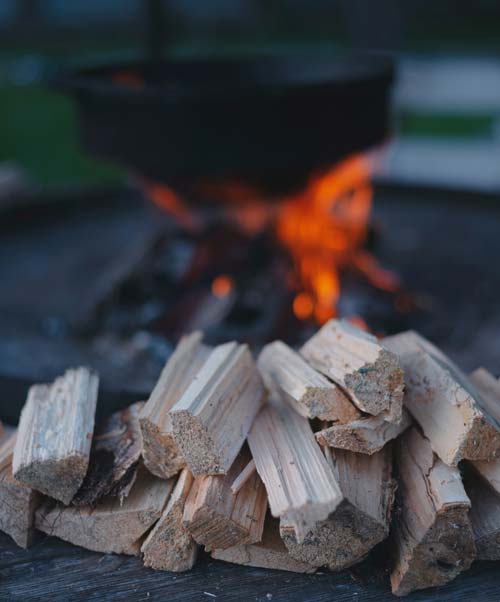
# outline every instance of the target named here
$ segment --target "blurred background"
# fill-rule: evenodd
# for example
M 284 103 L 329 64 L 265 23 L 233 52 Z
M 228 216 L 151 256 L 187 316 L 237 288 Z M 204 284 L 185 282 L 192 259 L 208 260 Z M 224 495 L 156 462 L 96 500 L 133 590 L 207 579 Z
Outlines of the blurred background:
M 213 0 L 209 3 L 192 0 L 71 0 L 1 0 L 0 5 L 0 157 L 4 186 L 17 185 L 22 179 L 42 188 L 87 182 L 116 183 L 125 177 L 117 166 L 93 159 L 81 151 L 77 142 L 75 109 L 69 100 L 48 89 L 44 82 L 57 67 L 121 58 L 140 58 L 158 52 L 177 56 L 281 53 L 303 51 L 331 54 L 357 48 L 388 52 L 396 58 L 399 73 L 394 96 L 394 134 L 377 175 L 385 179 L 450 187 L 496 191 L 500 189 L 500 6 L 496 0 L 480 0 L 472 3 L 465 0 L 414 0 L 409 2 L 350 0 Z

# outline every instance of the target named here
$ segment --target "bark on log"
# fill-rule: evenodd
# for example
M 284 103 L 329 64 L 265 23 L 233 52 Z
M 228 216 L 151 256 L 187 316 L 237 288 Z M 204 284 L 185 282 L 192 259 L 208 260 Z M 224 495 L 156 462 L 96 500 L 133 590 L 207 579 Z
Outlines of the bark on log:
M 302 348 L 301 353 L 312 366 L 338 384 L 346 391 L 359 409 L 373 415 L 383 415 L 390 422 L 399 423 L 401 419 L 404 385 L 404 376 L 397 357 L 381 345 L 375 337 L 347 322 L 330 319 Z
M 97 398 L 98 377 L 86 368 L 70 369 L 61 377 L 56 379 L 52 385 L 36 385 L 30 388 L 27 401 L 21 413 L 18 432 L 13 459 L 13 474 L 16 479 L 37 490 L 68 505 L 81 485 L 87 471 L 94 424 L 94 417 Z
M 145 540 L 141 548 L 144 564 L 154 569 L 178 572 L 189 570 L 194 566 L 198 551 L 198 546 L 183 524 L 183 514 L 186 500 L 193 483 L 193 477 L 186 467 L 181 472 L 165 509 L 161 517 Z
M 221 345 L 214 349 L 194 380 L 170 412 L 172 423 L 172 436 L 178 447 L 190 470 L 194 476 L 224 474 L 228 472 L 243 444 L 253 421 L 262 404 L 264 395 L 263 383 L 247 346 L 233 343 Z
M 438 349 L 419 335 L 409 331 L 384 339 L 384 345 L 399 355 L 406 377 L 406 386 L 405 405 L 414 418 L 420 425 L 425 435 L 442 461 L 450 465 L 457 465 L 462 459 L 477 460 L 492 460 L 500 454 L 500 407 L 496 408 L 486 402 L 472 382 Z
M 143 456 L 144 462 L 150 472 L 162 478 L 169 478 L 175 475 L 185 466 L 185 462 L 180 454 L 171 434 L 171 422 L 169 413 L 171 409 L 184 393 L 210 354 L 210 348 L 201 343 L 202 335 L 199 331 L 182 338 L 164 368 L 159 379 L 141 413 L 140 424 L 143 441 Z
M 196 541 L 204 545 L 207 550 L 227 548 L 247 543 L 255 543 L 261 540 L 267 506 L 266 492 L 260 478 L 255 471 L 236 495 L 232 494 L 231 486 L 235 478 L 249 462 L 251 456 L 245 447 L 236 459 L 227 475 L 213 475 L 196 478 L 185 505 L 183 523 Z
M 307 418 L 316 418 L 341 423 L 351 422 L 361 416 L 360 412 L 351 402 L 345 393 L 335 384 L 313 368 L 295 351 L 281 341 L 275 341 L 264 347 L 259 356 L 257 363 L 259 369 L 266 383 L 270 382 L 270 388 L 276 388 L 284 400 L 291 404 L 294 409 L 301 415 Z
M 121 504 L 118 498 L 109 496 L 100 501 L 96 507 L 66 507 L 48 500 L 36 511 L 35 526 L 45 533 L 91 550 L 106 553 L 138 555 L 143 537 L 151 527 L 160 517 L 175 483 L 174 478 L 168 481 L 155 477 L 142 468 L 128 497 Z
M 398 507 L 393 536 L 395 562 L 391 576 L 392 592 L 400 597 L 415 590 L 445 584 L 469 567 L 475 556 L 474 538 L 469 518 L 470 501 L 465 492 L 458 469 L 446 465 L 433 453 L 430 442 L 413 426 L 401 438 L 398 460 L 400 480 L 398 492 Z

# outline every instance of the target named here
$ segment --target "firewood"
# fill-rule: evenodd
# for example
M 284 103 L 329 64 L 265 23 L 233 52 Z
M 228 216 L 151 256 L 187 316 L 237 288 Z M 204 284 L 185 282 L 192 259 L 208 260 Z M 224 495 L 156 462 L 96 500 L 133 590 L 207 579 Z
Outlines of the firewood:
M 401 437 L 398 461 L 400 481 L 398 492 L 398 519 L 394 524 L 395 563 L 391 576 L 392 592 L 400 597 L 415 590 L 447 583 L 469 567 L 475 556 L 474 538 L 469 518 L 470 501 L 465 492 L 458 469 L 448 466 L 433 453 L 430 442 L 413 426 Z
M 20 547 L 27 548 L 32 541 L 34 517 L 35 510 L 41 499 L 41 495 L 37 492 L 15 479 L 12 474 L 12 460 L 16 437 L 16 432 L 6 432 L 2 431 L 2 436 L 0 440 L 0 530 L 8 534 Z
M 376 415 L 382 414 L 390 422 L 399 423 L 401 419 L 404 387 L 404 376 L 397 357 L 378 342 L 374 336 L 345 321 L 329 320 L 301 349 L 301 353 L 310 364 L 344 389 L 359 409 L 369 414 Z
M 281 517 L 296 525 L 296 534 L 300 543 L 308 531 L 319 521 L 326 519 L 343 499 L 332 469 L 327 463 L 315 439 L 308 421 L 297 413 L 287 404 L 274 395 L 257 417 L 248 436 L 248 441 L 258 472 L 266 487 L 271 512 L 274 517 Z
M 64 376 L 57 378 L 52 385 L 35 385 L 30 389 L 26 403 L 21 413 L 13 460 L 13 474 L 16 479 L 37 490 L 68 505 L 81 485 L 87 471 L 94 427 L 94 417 L 97 399 L 98 377 L 86 368 L 68 369 Z
M 236 477 L 231 486 L 231 491 L 233 495 L 237 494 L 238 492 L 253 474 L 256 470 L 255 462 L 252 458 L 237 477 Z
M 143 536 L 160 517 L 175 483 L 175 479 L 165 480 L 155 477 L 142 468 L 139 473 L 130 493 L 122 502 L 116 497 L 108 496 L 100 501 L 95 507 L 87 507 L 64 506 L 48 499 L 37 511 L 35 517 L 35 526 L 42 532 L 97 552 L 135 555 L 139 554 Z
M 227 474 L 245 440 L 252 423 L 262 404 L 264 396 L 263 383 L 247 346 L 232 342 L 216 347 L 212 352 L 192 383 L 170 412 L 172 423 L 172 436 L 192 473 L 196 476 L 211 474 Z
M 500 560 L 500 495 L 485 481 L 478 475 L 473 473 L 470 469 L 465 471 L 465 485 L 466 491 L 471 501 L 470 519 L 473 531 L 476 548 L 476 558 L 482 560 Z
M 372 454 L 383 448 L 387 442 L 396 438 L 410 426 L 411 422 L 411 418 L 408 412 L 404 409 L 402 419 L 400 423 L 396 424 L 388 422 L 381 416 L 362 418 L 347 424 L 334 424 L 315 433 L 319 445 L 328 446 L 365 454 Z
M 299 414 L 307 418 L 316 418 L 341 423 L 350 422 L 360 417 L 360 413 L 340 388 L 313 368 L 296 352 L 281 341 L 275 341 L 264 347 L 259 356 L 257 363 L 258 367 L 266 382 L 271 381 L 273 387 L 278 389 L 283 399 L 292 405 Z
M 202 335 L 199 331 L 182 338 L 166 364 L 151 394 L 140 415 L 140 424 L 143 441 L 143 458 L 148 470 L 157 476 L 164 478 L 169 478 L 175 475 L 185 466 L 185 462 L 180 453 L 171 435 L 171 423 L 169 411 L 181 397 L 191 383 L 210 353 L 210 348 L 201 343 Z
M 229 548 L 224 550 L 216 549 L 211 552 L 212 557 L 230 563 L 253 567 L 288 571 L 300 573 L 312 573 L 316 571 L 316 568 L 306 563 L 291 557 L 280 536 L 279 529 L 279 520 L 268 516 L 265 523 L 262 541 L 255 544 L 246 544 Z
M 165 509 L 161 517 L 145 540 L 141 548 L 144 564 L 154 569 L 181 572 L 191 569 L 196 561 L 198 546 L 182 523 L 183 513 L 186 500 L 193 483 L 193 477 L 186 467 L 181 472 Z
M 331 515 L 308 532 L 303 542 L 299 543 L 296 537 L 294 525 L 282 519 L 280 526 L 281 536 L 291 556 L 296 559 L 316 567 L 326 566 L 331 570 L 338 571 L 357 563 L 376 545 L 388 536 L 395 489 L 395 483 L 392 478 L 392 450 L 387 445 L 383 450 L 370 456 L 341 450 L 331 450 L 333 465 L 344 499 Z
M 405 405 L 414 418 L 420 425 L 425 435 L 429 440 L 433 449 L 445 464 L 456 465 L 463 459 L 476 460 L 492 460 L 500 454 L 500 434 L 499 430 L 500 408 L 496 409 L 486 402 L 472 382 L 438 349 L 419 335 L 409 331 L 384 339 L 384 345 L 399 355 L 406 374 L 406 386 Z
M 249 462 L 250 455 L 246 446 L 237 457 L 227 475 L 211 475 L 196 478 L 185 505 L 183 523 L 196 541 L 204 545 L 207 550 L 228 548 L 237 545 L 257 542 L 261 540 L 267 506 L 266 492 L 260 478 L 255 471 L 236 495 L 231 493 L 231 486 L 235 478 Z
M 71 503 L 78 506 L 94 505 L 100 499 L 109 494 L 117 496 L 122 500 L 128 495 L 135 481 L 139 461 L 141 453 L 141 440 L 139 424 L 139 414 L 145 402 L 139 402 L 115 413 L 106 419 L 97 427 L 93 438 L 88 471 L 80 488 Z

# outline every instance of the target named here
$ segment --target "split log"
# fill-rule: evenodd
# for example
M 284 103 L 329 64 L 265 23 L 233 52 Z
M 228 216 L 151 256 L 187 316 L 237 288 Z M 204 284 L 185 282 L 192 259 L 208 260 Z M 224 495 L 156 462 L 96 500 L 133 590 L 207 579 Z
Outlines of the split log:
M 233 342 L 216 347 L 184 394 L 171 410 L 172 436 L 192 473 L 196 476 L 205 475 L 226 474 L 232 465 L 246 438 L 252 423 L 262 404 L 264 396 L 264 387 L 248 347 Z
M 224 550 L 216 549 L 211 552 L 212 558 L 235 564 L 260 568 L 272 569 L 288 571 L 300 573 L 312 573 L 316 571 L 316 568 L 306 563 L 291 557 L 280 536 L 279 529 L 279 520 L 268 516 L 265 523 L 262 541 L 255 544 L 248 544 L 232 547 Z
M 121 504 L 118 498 L 109 496 L 100 501 L 95 507 L 85 507 L 65 506 L 48 500 L 37 510 L 35 517 L 35 527 L 45 533 L 91 550 L 106 553 L 138 555 L 144 535 L 160 517 L 175 483 L 175 479 L 165 480 L 155 477 L 142 468 L 130 493 Z
M 281 341 L 275 341 L 264 347 L 259 356 L 257 363 L 259 369 L 269 387 L 277 389 L 284 400 L 291 404 L 298 413 L 307 418 L 316 418 L 341 423 L 348 423 L 358 418 L 362 415 L 339 387 L 313 368 L 295 351 Z
M 408 412 L 404 409 L 402 419 L 400 423 L 396 424 L 385 421 L 382 416 L 363 418 L 354 421 L 348 424 L 335 424 L 319 431 L 315 435 L 317 440 L 320 445 L 347 450 L 364 454 L 372 454 L 380 450 L 391 440 L 395 439 L 409 427 L 412 421 Z
M 13 460 L 13 474 L 16 479 L 37 490 L 68 505 L 81 485 L 87 471 L 94 427 L 94 418 L 97 399 L 98 376 L 86 368 L 68 369 L 64 376 L 57 378 L 52 385 L 35 385 L 30 389 L 26 403 L 21 413 Z
M 248 441 L 258 472 L 266 487 L 271 512 L 274 517 L 280 517 L 296 525 L 296 536 L 300 542 L 307 532 L 319 521 L 326 519 L 342 500 L 342 495 L 332 469 L 327 463 L 315 439 L 308 421 L 277 397 L 273 397 L 258 415 L 248 436 Z
M 392 591 L 395 595 L 402 596 L 418 589 L 445 584 L 469 567 L 475 556 L 474 538 L 468 514 L 471 505 L 464 489 L 458 469 L 446 465 L 433 453 L 430 442 L 413 426 L 402 436 L 398 459 L 400 482 L 398 492 L 398 519 L 394 524 L 395 563 L 391 576 Z
M 233 464 L 227 475 L 212 475 L 196 478 L 185 505 L 183 523 L 196 541 L 204 545 L 207 550 L 228 548 L 237 545 L 257 542 L 261 539 L 267 507 L 266 491 L 260 478 L 255 471 L 235 496 L 231 491 L 231 485 L 251 459 L 248 449 L 244 448 Z
M 161 517 L 145 540 L 141 548 L 144 564 L 154 569 L 178 572 L 189 570 L 194 566 L 198 550 L 198 546 L 183 524 L 183 513 L 186 500 L 193 483 L 193 477 L 186 467 L 180 474 L 166 507 Z
M 236 477 L 231 486 L 231 491 L 233 495 L 237 494 L 246 482 L 251 478 L 253 474 L 256 470 L 255 462 L 252 458 L 237 477 Z
M 29 546 L 33 535 L 34 513 L 41 499 L 40 494 L 17 480 L 12 476 L 12 460 L 16 437 L 16 432 L 4 432 L 0 441 L 0 530 L 11 536 L 18 546 L 25 548 Z
M 316 567 L 327 566 L 330 570 L 337 571 L 348 567 L 358 562 L 376 545 L 388 536 L 395 489 L 395 483 L 392 478 L 392 450 L 387 445 L 383 450 L 371 456 L 340 450 L 330 450 L 334 468 L 344 499 L 332 514 L 325 520 L 318 523 L 305 537 L 300 544 L 297 540 L 294 525 L 282 519 L 280 526 L 281 536 L 291 556 L 296 559 Z
M 500 560 L 500 497 L 498 493 L 490 487 L 488 483 L 482 479 L 479 475 L 475 474 L 470 470 L 466 470 L 464 479 L 466 491 L 471 501 L 470 519 L 473 531 L 476 548 L 476 555 L 479 560 Z
M 185 466 L 185 462 L 180 454 L 171 434 L 171 423 L 169 412 L 184 393 L 208 357 L 211 349 L 201 343 L 202 337 L 201 332 L 195 332 L 182 338 L 163 369 L 159 379 L 141 413 L 140 424 L 143 441 L 143 460 L 149 471 L 162 478 L 169 478 L 175 475 Z
M 406 382 L 405 406 L 420 425 L 425 435 L 429 440 L 433 449 L 445 464 L 456 465 L 463 459 L 476 460 L 492 460 L 500 454 L 500 406 L 496 408 L 486 402 L 472 382 L 437 348 L 418 334 L 409 331 L 385 338 L 383 343 L 399 356 L 405 370 Z
M 118 496 L 121 502 L 128 495 L 135 481 L 141 452 L 141 438 L 139 424 L 139 414 L 145 402 L 139 402 L 113 414 L 97 427 L 93 438 L 88 471 L 82 484 L 71 503 L 78 506 L 95 505 L 97 501 L 107 495 Z
M 301 353 L 310 364 L 344 389 L 359 409 L 369 414 L 376 415 L 382 414 L 390 422 L 399 423 L 401 419 L 404 387 L 404 376 L 397 357 L 378 342 L 374 336 L 345 321 L 329 320 L 301 349 Z

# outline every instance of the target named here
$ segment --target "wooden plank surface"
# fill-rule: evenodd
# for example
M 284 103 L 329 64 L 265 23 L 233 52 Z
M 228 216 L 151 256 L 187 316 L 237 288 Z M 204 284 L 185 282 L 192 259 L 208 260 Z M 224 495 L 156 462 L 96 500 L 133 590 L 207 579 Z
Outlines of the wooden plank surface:
M 380 578 L 383 569 L 367 562 L 355 571 L 332 573 L 325 570 L 309 575 L 252 568 L 215 561 L 203 554 L 193 570 L 182 574 L 154 571 L 143 566 L 139 558 L 90 552 L 54 538 L 41 535 L 33 547 L 27 550 L 19 549 L 8 536 L 0 533 L 0 599 L 12 602 L 38 602 L 46 599 L 52 602 L 154 602 L 245 602 L 333 602 L 392 602 L 396 599 L 390 593 L 387 578 Z M 404 599 L 410 602 L 487 602 L 498 599 L 500 588 L 500 573 L 497 562 L 477 562 L 472 569 L 444 587 L 419 592 Z M 379 576 L 366 577 L 371 573 Z M 383 556 L 384 550 L 377 554 Z

